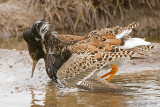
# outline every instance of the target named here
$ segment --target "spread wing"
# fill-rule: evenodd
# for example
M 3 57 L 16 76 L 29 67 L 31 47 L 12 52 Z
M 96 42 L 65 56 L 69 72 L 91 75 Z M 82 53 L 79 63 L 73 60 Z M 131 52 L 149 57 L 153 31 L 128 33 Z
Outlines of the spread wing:
M 58 71 L 57 76 L 58 78 L 62 83 L 64 85 L 71 88 L 72 87 L 76 87 L 82 89 L 92 90 L 97 91 L 118 90 L 127 90 L 120 86 L 113 84 L 107 82 L 96 76 L 97 72 L 98 72 L 105 67 L 110 65 L 113 62 L 124 58 L 128 58 L 133 54 L 135 54 L 131 51 L 126 51 L 122 49 L 112 47 L 112 51 L 114 50 L 114 52 L 110 52 L 105 53 L 101 52 L 94 47 L 94 46 L 85 44 L 80 46 L 74 47 L 74 49 L 77 48 L 76 53 L 73 53 L 69 60 L 64 63 Z

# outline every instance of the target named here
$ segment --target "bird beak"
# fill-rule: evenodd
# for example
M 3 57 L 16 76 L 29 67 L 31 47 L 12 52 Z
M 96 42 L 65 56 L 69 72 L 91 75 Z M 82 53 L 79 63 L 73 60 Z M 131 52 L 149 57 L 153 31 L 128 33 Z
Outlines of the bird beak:
M 32 69 L 31 78 L 33 77 L 34 72 L 37 62 L 35 61 L 33 61 Z

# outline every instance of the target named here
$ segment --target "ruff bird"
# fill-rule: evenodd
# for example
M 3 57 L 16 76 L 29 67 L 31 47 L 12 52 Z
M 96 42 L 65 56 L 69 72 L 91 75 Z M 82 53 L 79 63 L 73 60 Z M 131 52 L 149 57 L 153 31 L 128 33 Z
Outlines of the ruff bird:
M 139 24 L 133 23 L 125 27 L 121 27 L 117 26 L 113 28 L 108 28 L 97 30 L 92 31 L 86 35 L 82 36 L 67 35 L 52 33 L 50 30 L 50 26 L 49 22 L 43 21 L 37 21 L 32 27 L 30 31 L 31 33 L 34 27 L 35 27 L 38 33 L 32 38 L 31 37 L 28 39 L 34 39 L 34 42 L 40 43 L 39 47 L 41 47 L 37 53 L 29 48 L 30 53 L 34 53 L 34 58 L 37 54 L 38 57 L 38 52 L 43 51 L 43 55 L 39 58 L 44 58 L 45 62 L 46 68 L 47 73 L 51 79 L 53 79 L 57 82 L 62 83 L 66 87 L 72 88 L 71 87 L 88 90 L 92 90 L 101 91 L 113 89 L 122 89 L 123 87 L 110 83 L 109 82 L 113 76 L 118 72 L 118 66 L 122 65 L 125 60 L 129 60 L 132 57 L 139 57 L 139 55 L 143 55 L 149 52 L 154 49 L 154 46 L 150 45 L 150 43 L 143 40 L 139 38 L 133 38 L 129 37 L 126 39 L 125 37 L 129 35 L 133 29 Z M 100 77 L 95 76 L 100 70 L 109 68 L 113 68 L 110 72 Z M 103 80 L 106 76 L 110 76 L 107 81 Z M 24 37 L 25 39 L 27 33 L 24 32 Z M 29 47 L 29 44 L 33 47 L 30 42 L 27 42 Z M 32 54 L 30 54 L 33 61 L 34 62 L 33 58 Z M 139 40 L 141 43 L 136 44 Z M 29 36 L 33 36 L 30 34 L 28 33 Z M 34 70 L 32 69 L 32 75 Z M 36 62 L 39 60 L 37 58 Z

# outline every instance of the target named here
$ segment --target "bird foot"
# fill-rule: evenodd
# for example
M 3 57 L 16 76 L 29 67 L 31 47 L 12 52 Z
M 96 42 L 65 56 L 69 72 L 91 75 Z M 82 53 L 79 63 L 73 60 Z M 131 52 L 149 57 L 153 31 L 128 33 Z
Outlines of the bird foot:
M 113 67 L 112 70 L 108 73 L 102 76 L 101 76 L 101 78 L 104 78 L 108 76 L 110 77 L 106 81 L 109 82 L 112 78 L 117 73 L 118 70 L 118 67 L 116 65 L 113 65 L 113 64 L 110 65 Z M 110 76 L 109 75 L 110 75 Z

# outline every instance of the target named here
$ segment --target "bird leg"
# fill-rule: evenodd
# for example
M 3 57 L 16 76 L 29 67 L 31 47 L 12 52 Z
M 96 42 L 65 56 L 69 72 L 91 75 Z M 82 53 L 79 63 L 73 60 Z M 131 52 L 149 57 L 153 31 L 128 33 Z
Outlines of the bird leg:
M 109 82 L 113 76 L 117 73 L 118 69 L 119 68 L 115 65 L 111 64 L 112 68 L 113 67 L 111 71 L 108 73 L 100 77 L 103 78 L 104 78 L 108 76 L 109 75 L 111 76 L 105 81 Z

